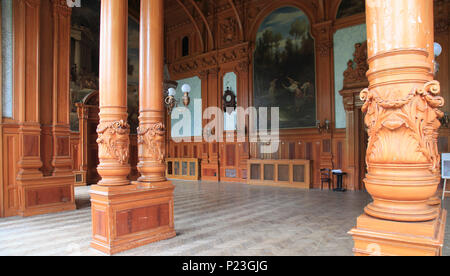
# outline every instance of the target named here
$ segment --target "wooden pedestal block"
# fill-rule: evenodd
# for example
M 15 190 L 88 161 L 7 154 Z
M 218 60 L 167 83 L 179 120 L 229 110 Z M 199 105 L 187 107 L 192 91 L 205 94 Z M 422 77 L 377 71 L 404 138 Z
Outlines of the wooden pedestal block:
M 356 256 L 441 256 L 444 238 L 447 211 L 441 208 L 439 218 L 428 222 L 399 222 L 377 219 L 364 214 L 357 219 L 357 226 L 349 232 L 353 237 L 355 243 L 353 251 Z
M 110 255 L 145 245 L 150 243 L 175 237 L 173 214 L 173 195 L 174 187 L 170 182 L 166 182 L 167 185 L 154 188 L 143 188 L 135 184 L 126 186 L 107 188 L 109 187 L 93 186 L 91 190 L 92 214 L 93 239 L 91 243 L 91 247 L 105 253 Z
M 19 202 L 20 202 L 18 215 L 25 217 L 58 212 L 76 210 L 76 207 L 74 195 L 74 178 L 72 174 L 71 176 L 54 176 L 35 179 L 18 180 Z

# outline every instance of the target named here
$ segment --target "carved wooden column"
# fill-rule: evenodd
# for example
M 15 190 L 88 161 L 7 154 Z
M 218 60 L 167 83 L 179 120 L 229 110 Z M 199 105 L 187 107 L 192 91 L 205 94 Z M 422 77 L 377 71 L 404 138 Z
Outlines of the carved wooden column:
M 103 179 L 97 184 L 101 186 L 121 186 L 131 184 L 127 178 L 130 172 L 129 157 L 130 131 L 130 127 L 127 121 L 127 63 L 128 5 L 127 1 L 102 0 L 101 6 L 100 66 L 99 89 L 100 124 L 97 129 L 99 149 L 99 160 L 98 173 Z
M 164 63 L 164 4 L 163 0 L 152 0 L 154 1 L 142 0 L 141 5 L 140 28 L 140 93 L 139 97 L 140 111 L 138 134 L 139 162 L 137 166 L 141 176 L 138 180 L 140 186 L 153 187 L 156 185 L 172 185 L 167 180 L 165 174 L 165 142 L 166 128 L 164 124 L 164 116 L 165 110 L 163 101 L 164 101 L 163 81 L 164 75 L 163 71 Z
M 86 104 L 80 103 L 76 103 L 78 119 L 79 121 L 79 129 L 80 137 L 79 141 L 80 161 L 80 167 L 76 169 L 82 174 L 83 180 L 83 185 L 87 185 L 88 156 L 88 145 L 86 137 L 87 137 L 89 108 L 84 105 Z
M 69 95 L 70 61 L 70 40 L 71 18 L 71 9 L 67 6 L 67 2 L 63 0 L 51 0 L 52 5 L 53 39 L 53 85 L 52 89 L 53 95 L 53 124 L 52 128 L 53 140 L 53 154 L 52 163 L 54 176 L 67 176 L 73 178 L 72 165 L 72 161 L 70 155 L 70 124 L 69 113 L 70 99 Z
M 70 19 L 70 9 L 65 5 L 63 9 L 55 11 L 56 2 L 49 0 L 20 0 L 14 2 L 14 97 L 15 101 L 14 120 L 18 120 L 19 128 L 18 171 L 16 179 L 18 191 L 16 196 L 19 200 L 19 207 L 18 214 L 22 216 L 28 216 L 75 209 L 74 192 L 74 179 L 70 169 L 72 165 L 69 159 L 67 174 L 58 176 L 51 175 L 52 169 L 49 165 L 53 145 L 51 127 L 52 122 L 51 109 L 51 103 L 39 99 L 52 94 L 54 83 L 58 82 L 63 83 L 66 79 L 68 84 L 69 70 L 64 70 L 64 66 L 68 66 L 69 43 L 56 43 L 55 37 L 69 37 Z M 61 55 L 67 55 L 67 63 L 54 59 L 53 50 L 57 47 Z M 66 36 L 62 33 L 43 32 L 52 28 L 66 29 Z M 50 153 L 45 155 L 46 165 L 43 169 L 42 154 L 42 149 Z M 69 146 L 70 134 L 67 140 L 67 156 L 70 156 Z M 66 20 L 53 20 L 62 13 Z M 68 93 L 68 86 L 66 91 L 60 91 L 61 94 Z M 68 106 L 64 109 L 68 118 Z M 56 72 L 55 67 L 63 69 Z M 42 138 L 42 131 L 46 137 Z
M 203 180 L 214 181 L 220 181 L 220 176 L 219 153 L 219 141 L 214 141 L 216 142 L 208 143 L 209 151 L 209 162 L 207 175 L 203 174 L 202 177 Z M 208 70 L 208 91 L 223 91 L 219 87 L 219 76 L 220 68 L 213 68 Z M 219 107 L 220 98 L 219 93 L 214 94 L 209 94 L 208 99 L 208 107 Z M 218 137 L 223 135 L 223 133 L 219 133 L 219 130 L 215 129 L 211 130 L 205 130 L 209 133 Z
M 38 170 L 42 167 L 42 162 L 40 158 L 40 138 L 41 132 L 39 120 L 40 119 L 39 108 L 39 52 L 34 50 L 39 48 L 39 18 L 40 0 L 20 0 L 13 2 L 14 22 L 14 94 L 18 95 L 19 107 L 18 121 L 20 122 L 19 134 L 20 152 L 19 151 L 20 160 L 18 164 L 19 170 L 18 179 L 21 186 L 20 180 L 38 178 L 42 177 L 42 173 Z
M 334 124 L 332 111 L 329 107 L 334 105 L 333 101 L 334 97 L 333 94 L 334 92 L 332 83 L 333 77 L 333 61 L 333 34 L 332 21 L 326 21 L 312 25 L 312 31 L 315 40 L 316 54 L 316 71 L 320 73 L 320 77 L 317 82 L 316 93 L 316 98 L 321 99 L 317 105 L 317 119 L 321 121 L 322 123 L 328 120 Z M 320 168 L 333 168 L 332 142 L 332 131 L 335 127 L 331 127 L 330 131 L 323 132 L 321 136 L 320 167 L 316 171 L 318 174 Z M 352 185 L 347 185 L 348 188 L 353 189 Z M 339 170 L 344 168 L 335 168 Z M 318 175 L 317 179 L 321 177 Z
M 152 158 L 143 160 L 144 174 L 142 180 L 149 181 L 150 185 L 143 185 L 139 182 L 131 184 L 127 177 L 130 172 L 129 157 L 130 127 L 127 121 L 127 51 L 128 1 L 101 0 L 100 80 L 100 123 L 97 130 L 100 162 L 98 171 L 103 180 L 91 189 L 93 238 L 90 246 L 107 254 L 113 254 L 150 243 L 175 236 L 173 217 L 173 186 L 168 182 L 164 185 L 153 185 L 153 179 L 160 181 L 165 177 L 160 171 L 164 157 L 160 155 L 164 145 L 164 135 L 159 124 L 153 129 L 162 140 L 152 141 L 146 149 L 151 153 L 158 152 L 157 157 L 158 166 L 152 167 L 155 163 Z M 148 125 L 163 119 L 162 81 L 162 54 L 163 0 L 141 0 L 144 36 L 145 40 L 141 49 L 142 58 L 146 61 L 141 66 L 142 78 L 150 77 L 152 80 L 144 80 L 142 87 L 145 110 L 141 119 Z M 141 124 L 141 138 L 148 139 L 144 135 Z M 161 66 L 160 72 L 158 68 L 159 61 Z M 149 39 L 154 40 L 147 44 Z M 146 35 L 152 34 L 151 38 Z
M 200 77 L 202 88 L 201 86 L 202 94 L 202 112 L 208 108 L 208 79 L 209 71 L 207 70 L 203 70 L 199 72 L 199 79 Z M 202 172 L 202 176 L 207 174 L 205 174 L 205 173 L 209 163 L 209 144 L 204 141 L 203 140 L 202 147 L 201 166 Z M 202 118 L 202 126 L 206 126 L 208 124 L 208 120 Z
M 368 173 L 365 180 L 366 187 L 374 201 L 365 208 L 365 214 L 358 218 L 357 227 L 351 231 L 355 241 L 354 253 L 358 255 L 378 254 L 383 255 L 441 255 L 445 225 L 446 211 L 428 204 L 428 199 L 434 195 L 440 181 L 439 170 L 440 157 L 437 148 L 437 136 L 440 125 L 438 118 L 443 114 L 437 109 L 443 106 L 445 100 L 438 96 L 440 90 L 439 83 L 433 80 L 433 40 L 433 0 L 367 0 L 368 55 L 369 67 L 368 75 L 369 87 L 360 93 L 365 103 L 362 109 L 366 114 L 365 122 L 369 129 L 369 142 L 367 152 Z

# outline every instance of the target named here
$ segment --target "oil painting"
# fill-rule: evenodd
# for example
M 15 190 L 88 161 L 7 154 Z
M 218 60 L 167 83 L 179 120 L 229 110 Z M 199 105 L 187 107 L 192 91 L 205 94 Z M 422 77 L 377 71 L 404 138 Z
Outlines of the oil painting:
M 315 126 L 316 120 L 315 64 L 314 41 L 310 34 L 310 23 L 305 13 L 294 7 L 284 7 L 276 10 L 263 21 L 258 31 L 256 39 L 256 47 L 254 55 L 254 104 L 256 108 L 263 107 L 280 107 L 280 129 L 286 129 L 311 127 Z

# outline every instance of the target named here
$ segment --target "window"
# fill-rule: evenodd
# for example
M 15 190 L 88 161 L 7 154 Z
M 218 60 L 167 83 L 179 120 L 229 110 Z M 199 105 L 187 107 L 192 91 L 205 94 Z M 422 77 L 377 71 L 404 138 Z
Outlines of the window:
M 183 38 L 182 43 L 182 55 L 183 57 L 188 56 L 189 56 L 190 53 L 189 52 L 190 48 L 189 50 L 189 36 L 188 38 L 187 36 Z

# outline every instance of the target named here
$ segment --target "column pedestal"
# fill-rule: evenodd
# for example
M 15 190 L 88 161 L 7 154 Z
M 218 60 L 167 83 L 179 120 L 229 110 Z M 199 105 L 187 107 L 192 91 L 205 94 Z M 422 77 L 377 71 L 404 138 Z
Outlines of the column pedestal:
M 154 242 L 174 237 L 176 234 L 174 228 L 173 199 L 174 185 L 165 179 L 164 152 L 164 140 L 165 128 L 163 122 L 164 115 L 163 96 L 163 25 L 163 0 L 141 0 L 141 42 L 140 53 L 141 61 L 140 124 L 138 131 L 139 157 L 140 162 L 138 168 L 142 176 L 138 182 L 130 183 L 128 176 L 130 172 L 130 138 L 130 125 L 126 122 L 127 114 L 127 84 L 126 80 L 128 1 L 102 0 L 100 66 L 100 123 L 98 127 L 99 161 L 98 171 L 103 180 L 91 189 L 93 239 L 90 246 L 107 254 L 114 254 Z M 149 88 L 154 85 L 154 89 Z
M 357 219 L 357 226 L 348 233 L 353 236 L 354 242 L 354 247 L 353 251 L 356 256 L 441 256 L 444 239 L 447 211 L 439 208 L 440 212 L 438 218 L 427 222 L 399 222 L 374 218 L 364 214 Z
M 116 187 L 110 187 L 94 186 L 91 191 L 93 232 L 93 239 L 91 243 L 91 247 L 107 254 L 114 254 L 155 242 L 171 238 L 177 236 L 174 229 L 173 212 L 173 195 L 174 187 L 168 184 L 166 187 L 147 189 L 141 188 L 137 185 L 133 184 L 131 185 Z

